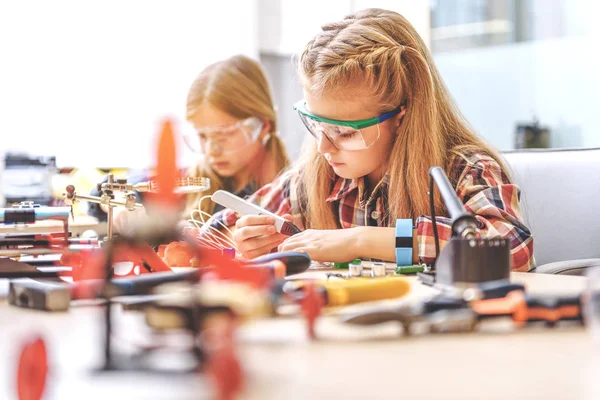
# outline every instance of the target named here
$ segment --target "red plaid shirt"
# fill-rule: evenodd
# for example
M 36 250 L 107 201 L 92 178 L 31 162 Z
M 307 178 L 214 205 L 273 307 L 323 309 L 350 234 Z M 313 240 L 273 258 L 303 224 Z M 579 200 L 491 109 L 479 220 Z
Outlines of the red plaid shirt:
M 512 264 L 512 269 L 516 271 L 529 271 L 533 265 L 533 236 L 523 222 L 519 203 L 520 193 L 518 186 L 510 183 L 508 177 L 492 157 L 484 153 L 473 153 L 465 157 L 455 157 L 453 172 L 455 190 L 469 212 L 477 217 L 482 237 L 500 237 L 510 239 Z M 364 178 L 354 179 L 338 178 L 330 195 L 326 201 L 335 204 L 338 210 L 339 223 L 342 228 L 350 228 L 360 226 L 388 226 L 387 209 L 387 194 L 390 178 L 386 175 L 374 189 L 368 197 L 365 188 Z M 279 178 L 255 192 L 248 200 L 278 215 L 291 214 L 295 225 L 304 230 L 304 218 L 300 210 L 297 197 L 298 170 L 292 169 L 283 174 Z M 435 258 L 435 247 L 431 217 L 423 215 L 416 219 L 415 224 L 417 232 L 418 256 L 424 263 L 431 263 Z M 445 217 L 436 217 L 440 246 L 444 245 L 451 236 L 450 219 Z M 237 219 L 235 212 L 231 210 L 223 210 L 212 217 L 228 226 L 234 225 Z

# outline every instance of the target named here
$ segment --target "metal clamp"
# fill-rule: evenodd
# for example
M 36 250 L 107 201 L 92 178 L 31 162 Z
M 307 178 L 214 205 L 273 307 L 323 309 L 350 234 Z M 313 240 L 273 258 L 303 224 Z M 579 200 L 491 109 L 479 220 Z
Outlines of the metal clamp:
M 66 187 L 66 191 L 63 195 L 64 200 L 66 205 L 71 206 L 77 201 L 85 201 L 98 204 L 105 205 L 108 207 L 107 212 L 107 235 L 108 239 L 111 239 L 113 235 L 113 208 L 117 206 L 122 206 L 131 211 L 137 208 L 142 208 L 143 204 L 135 202 L 136 198 L 134 191 L 127 191 L 125 194 L 125 200 L 122 201 L 114 199 L 113 190 L 107 188 L 112 185 L 121 183 L 115 183 L 113 174 L 108 174 L 108 181 L 106 190 L 102 184 L 102 192 L 101 196 L 82 195 L 77 193 L 74 186 L 70 185 Z

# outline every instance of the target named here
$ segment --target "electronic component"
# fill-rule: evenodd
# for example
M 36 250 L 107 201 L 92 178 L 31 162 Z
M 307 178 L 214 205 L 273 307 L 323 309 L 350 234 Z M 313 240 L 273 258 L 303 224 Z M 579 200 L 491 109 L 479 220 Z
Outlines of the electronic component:
M 414 274 L 425 271 L 425 267 L 422 265 L 412 265 L 410 266 L 400 266 L 396 268 L 396 273 L 399 274 Z
M 383 262 L 373 262 L 371 265 L 371 277 L 382 277 L 387 275 L 386 266 L 387 265 Z
M 47 311 L 68 311 L 71 298 L 71 290 L 68 284 L 64 284 L 53 282 L 39 282 L 29 279 L 10 280 L 9 291 L 9 304 L 21 307 Z
M 348 269 L 349 267 L 349 262 L 336 262 L 334 263 L 333 264 L 333 268 L 336 269 Z
M 355 259 L 348 265 L 349 273 L 349 277 L 358 277 L 363 275 L 363 265 L 361 260 L 359 259 Z

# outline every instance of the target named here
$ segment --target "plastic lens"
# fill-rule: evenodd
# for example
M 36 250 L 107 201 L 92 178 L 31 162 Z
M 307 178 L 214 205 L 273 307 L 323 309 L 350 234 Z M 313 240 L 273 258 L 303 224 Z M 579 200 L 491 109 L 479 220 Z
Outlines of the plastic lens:
M 320 143 L 323 133 L 335 147 L 341 150 L 362 150 L 368 148 L 378 139 L 380 134 L 378 124 L 375 131 L 375 126 L 367 128 L 363 130 L 355 129 L 350 127 L 331 124 L 329 123 L 316 121 L 300 113 L 299 114 L 300 118 L 313 137 L 315 137 Z
M 184 136 L 184 140 L 190 149 L 197 153 L 208 153 L 212 151 L 220 153 L 234 152 L 244 148 L 247 145 L 257 140 L 262 130 L 263 124 L 259 118 L 255 117 L 251 117 L 240 121 L 232 125 L 222 126 L 203 127 L 198 129 L 193 133 Z

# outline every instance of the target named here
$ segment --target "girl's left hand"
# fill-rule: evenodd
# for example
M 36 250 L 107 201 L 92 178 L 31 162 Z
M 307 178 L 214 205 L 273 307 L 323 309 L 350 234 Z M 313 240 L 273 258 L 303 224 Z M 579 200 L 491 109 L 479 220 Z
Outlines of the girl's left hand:
M 309 229 L 288 238 L 278 246 L 278 251 L 290 251 L 305 252 L 310 256 L 312 260 L 322 262 L 348 262 L 360 257 L 359 250 L 356 245 L 357 240 L 356 236 L 358 232 L 353 228 L 348 229 L 326 230 L 317 230 Z

